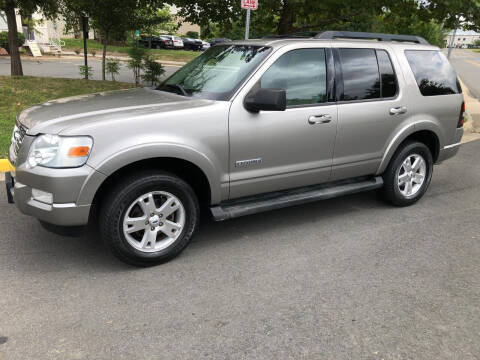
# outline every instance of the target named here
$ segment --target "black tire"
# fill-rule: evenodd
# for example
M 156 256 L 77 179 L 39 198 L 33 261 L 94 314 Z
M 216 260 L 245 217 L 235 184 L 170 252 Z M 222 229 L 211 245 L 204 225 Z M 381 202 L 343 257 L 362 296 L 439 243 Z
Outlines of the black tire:
M 106 245 L 113 254 L 123 262 L 136 266 L 143 267 L 161 264 L 179 255 L 190 242 L 198 226 L 200 214 L 199 203 L 196 195 L 190 186 L 180 178 L 172 174 L 164 172 L 145 172 L 132 176 L 127 177 L 115 185 L 106 197 L 102 205 L 100 213 L 100 228 L 103 239 Z M 185 211 L 185 223 L 178 238 L 169 246 L 161 250 L 147 253 L 136 249 L 128 242 L 123 232 L 123 219 L 130 205 L 141 196 L 152 191 L 162 191 L 170 193 L 179 199 Z
M 401 145 L 392 158 L 386 170 L 383 175 L 384 184 L 383 191 L 383 196 L 385 200 L 398 207 L 409 206 L 417 202 L 426 192 L 431 181 L 433 170 L 433 161 L 431 151 L 425 144 L 414 141 L 407 141 Z M 426 170 L 425 179 L 416 193 L 408 197 L 402 194 L 401 190 L 398 184 L 398 178 L 401 166 L 408 156 L 412 156 L 414 155 L 420 155 L 425 160 Z

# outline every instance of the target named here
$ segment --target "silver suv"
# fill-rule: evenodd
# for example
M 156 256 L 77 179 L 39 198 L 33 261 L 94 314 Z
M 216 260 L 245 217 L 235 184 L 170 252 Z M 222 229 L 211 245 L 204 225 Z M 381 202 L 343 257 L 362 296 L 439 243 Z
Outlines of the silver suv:
M 433 165 L 457 154 L 463 132 L 464 102 L 456 74 L 440 50 L 419 37 L 365 33 L 325 32 L 309 38 L 271 38 L 222 44 L 213 47 L 179 70 L 157 88 L 142 88 L 61 99 L 31 107 L 20 114 L 12 138 L 9 158 L 17 170 L 6 178 L 9 197 L 24 214 L 32 215 L 48 226 L 79 226 L 98 221 L 106 245 L 123 261 L 140 266 L 157 264 L 178 255 L 187 245 L 198 227 L 201 205 L 206 205 L 216 221 L 367 190 L 380 189 L 386 200 L 397 206 L 412 205 L 424 195 L 432 178 Z

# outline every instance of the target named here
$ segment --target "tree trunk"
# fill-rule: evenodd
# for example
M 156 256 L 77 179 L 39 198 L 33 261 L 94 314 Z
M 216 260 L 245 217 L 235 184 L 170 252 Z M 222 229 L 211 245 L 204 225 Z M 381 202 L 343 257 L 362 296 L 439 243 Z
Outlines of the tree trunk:
M 87 44 L 88 32 L 87 28 L 88 24 L 88 18 L 86 17 L 82 17 L 82 29 L 83 35 L 84 55 L 84 65 L 86 70 L 85 73 L 85 79 L 88 80 L 88 59 Z
M 5 12 L 7 17 L 8 29 L 8 37 L 9 51 L 11 62 L 11 76 L 22 76 L 23 72 L 21 60 L 18 45 L 18 35 L 16 18 L 15 7 L 14 1 L 10 0 L 5 2 Z
M 152 49 L 152 38 L 153 37 L 149 36 L 148 41 L 148 48 L 151 49 Z
M 106 73 L 106 59 L 107 47 L 108 35 L 108 31 L 103 38 L 103 44 L 102 63 L 102 80 L 105 81 L 106 79 L 105 75 Z
M 294 8 L 291 2 L 286 0 L 285 0 L 283 4 L 283 8 L 282 11 L 277 30 L 278 34 L 281 35 L 292 33 L 294 30 L 293 24 L 294 22 Z

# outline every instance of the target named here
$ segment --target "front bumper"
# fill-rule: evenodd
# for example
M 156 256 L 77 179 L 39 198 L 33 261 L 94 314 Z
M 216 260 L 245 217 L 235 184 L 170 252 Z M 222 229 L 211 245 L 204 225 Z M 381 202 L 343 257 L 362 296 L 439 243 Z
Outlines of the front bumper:
M 29 169 L 23 164 L 17 168 L 14 176 L 10 173 L 6 173 L 6 184 L 9 201 L 14 201 L 19 210 L 23 213 L 34 217 L 47 223 L 62 226 L 82 226 L 88 223 L 92 201 L 96 191 L 106 177 L 87 165 L 79 168 L 67 169 L 52 169 L 40 167 Z M 40 202 L 32 196 L 32 189 L 44 191 L 53 195 L 53 203 Z
M 61 226 L 78 226 L 87 224 L 89 217 L 91 205 L 78 205 L 74 203 L 59 203 L 47 204 L 36 200 L 32 198 L 32 187 L 15 181 L 14 188 L 13 199 L 16 205 L 21 212 L 48 223 Z

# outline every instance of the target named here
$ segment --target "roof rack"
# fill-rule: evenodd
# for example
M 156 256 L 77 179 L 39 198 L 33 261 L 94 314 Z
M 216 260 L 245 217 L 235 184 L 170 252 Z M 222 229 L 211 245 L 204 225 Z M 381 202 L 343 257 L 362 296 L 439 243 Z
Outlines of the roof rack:
M 387 41 L 410 42 L 420 44 L 431 45 L 423 38 L 418 36 L 408 35 L 385 34 L 381 33 L 358 32 L 342 31 L 325 31 L 323 32 L 308 32 L 296 33 L 281 35 L 274 35 L 264 36 L 265 39 L 277 39 L 300 38 L 329 39 L 343 38 L 346 39 L 366 39 L 382 41 Z
M 342 31 L 326 31 L 318 33 L 313 37 L 316 39 L 333 39 L 337 38 L 360 39 L 369 39 L 381 41 L 388 41 L 411 42 L 421 44 L 429 45 L 428 41 L 423 38 L 418 36 L 408 35 L 385 34 L 381 33 L 358 32 Z

